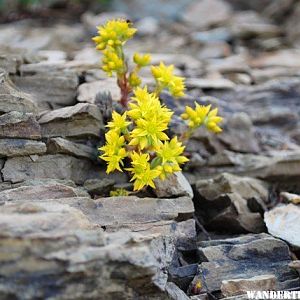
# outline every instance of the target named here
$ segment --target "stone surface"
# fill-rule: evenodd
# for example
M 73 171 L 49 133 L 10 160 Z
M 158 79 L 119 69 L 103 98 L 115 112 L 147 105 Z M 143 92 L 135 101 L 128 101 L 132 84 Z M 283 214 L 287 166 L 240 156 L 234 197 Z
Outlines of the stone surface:
M 45 104 L 49 105 L 50 108 L 55 108 L 75 104 L 75 100 L 78 83 L 78 78 L 76 73 L 71 71 L 63 71 L 61 72 L 52 72 L 44 73 L 22 76 L 16 76 L 13 78 L 14 82 L 18 88 L 27 93 L 31 95 L 32 99 L 41 107 L 45 107 Z
M 90 82 L 91 83 L 85 83 L 81 84 L 78 88 L 77 95 L 77 100 L 80 102 L 85 102 L 94 104 L 95 102 L 96 97 L 97 93 L 104 92 L 109 92 L 111 95 L 113 100 L 115 101 L 119 101 L 121 96 L 119 88 L 117 85 L 116 80 L 113 78 L 109 78 L 109 79 Z
M 0 72 L 0 112 L 5 113 L 5 112 L 18 111 L 24 113 L 37 113 L 37 108 L 33 100 L 29 95 L 19 91 L 8 77 L 7 73 L 1 69 Z
M 145 198 L 139 198 L 132 196 L 128 196 L 126 197 L 116 197 L 100 198 L 95 200 L 83 199 L 79 201 L 75 199 L 70 199 L 69 202 L 72 206 L 84 211 L 92 222 L 106 227 L 106 229 L 114 230 L 122 228 L 127 228 L 133 226 L 134 229 L 137 224 L 153 223 L 178 219 L 183 220 L 190 219 L 194 211 L 193 201 L 188 197 L 183 197 L 171 199 Z M 113 210 L 114 214 L 110 214 Z
M 226 280 L 222 281 L 221 289 L 223 296 L 228 297 L 246 294 L 247 291 L 272 291 L 276 290 L 276 277 L 273 275 L 258 275 L 260 276 L 255 276 L 250 278 L 244 279 L 240 279 Z
M 15 111 L 10 112 L 0 116 L 0 138 L 18 138 L 37 139 L 41 139 L 41 129 L 39 124 L 36 120 L 33 114 L 29 113 L 23 113 Z
M 289 202 L 291 202 L 295 204 L 300 204 L 300 195 L 295 194 L 286 192 L 281 192 L 280 195 L 281 198 Z
M 97 174 L 96 168 L 88 160 L 75 158 L 67 155 L 58 154 L 56 155 L 48 155 L 38 156 L 33 159 L 29 156 L 9 158 L 6 162 L 4 167 L 1 172 L 5 181 L 17 182 L 37 178 L 44 178 L 61 179 L 72 180 L 77 183 L 82 183 L 86 180 L 95 176 L 100 176 L 101 173 Z
M 109 193 L 112 189 L 115 183 L 115 181 L 111 179 L 104 178 L 102 179 L 90 179 L 84 182 L 84 187 L 90 194 L 95 195 L 103 195 L 101 196 L 109 195 Z
M 212 26 L 222 24 L 229 20 L 231 16 L 231 8 L 229 4 L 224 1 L 220 0 L 202 0 L 200 1 L 195 1 L 190 4 L 187 8 L 183 15 L 183 18 L 185 22 L 197 28 L 206 29 Z M 210 14 L 213 10 L 214 14 Z
M 218 137 L 222 142 L 226 144 L 229 149 L 238 152 L 255 153 L 259 152 L 259 146 L 254 134 L 254 129 L 250 117 L 245 113 L 239 113 L 233 115 L 228 121 L 226 125 L 228 130 Z
M 55 199 L 73 197 L 86 197 L 89 195 L 82 189 L 76 188 L 62 184 L 58 183 L 48 183 L 50 184 L 44 183 L 46 184 L 21 186 L 0 192 L 0 201 L 1 203 L 13 201 L 13 202 L 20 201 L 38 201 L 50 199 Z
M 97 149 L 83 144 L 75 143 L 66 139 L 58 137 L 56 138 L 50 138 L 47 144 L 47 152 L 51 154 L 67 154 L 75 156 L 81 158 L 87 158 L 93 160 L 95 160 L 97 156 Z
M 300 248 L 300 238 L 299 234 L 300 222 L 300 207 L 293 204 L 276 207 L 269 211 L 265 213 L 264 218 L 269 233 L 284 240 L 290 244 L 296 247 Z
M 244 232 L 250 232 L 259 233 L 265 231 L 265 226 L 261 215 L 266 208 L 265 202 L 268 196 L 267 184 L 255 179 L 246 177 L 238 177 L 230 174 L 224 173 L 212 179 L 204 179 L 196 182 L 194 190 L 195 195 L 194 199 L 195 207 L 195 214 L 204 225 L 209 229 L 222 231 L 239 233 Z
M 46 144 L 42 142 L 30 140 L 20 139 L 0 139 L 0 156 L 3 157 L 23 156 L 35 154 L 42 154 L 46 152 Z
M 77 105 L 63 108 L 47 112 L 40 117 L 38 121 L 42 129 L 42 133 L 43 137 L 75 137 L 92 136 L 99 137 L 102 126 L 102 117 L 99 110 L 95 105 L 84 103 L 78 103 Z
M 156 189 L 154 191 L 157 196 L 161 198 L 168 197 L 188 196 L 193 199 L 193 191 L 191 186 L 188 181 L 182 173 L 183 172 L 177 172 L 173 174 L 171 174 L 164 180 L 156 179 L 155 182 Z
M 264 233 L 259 235 L 248 235 L 230 239 L 205 241 L 199 243 L 199 248 L 201 260 L 199 267 L 199 272 L 193 281 L 200 280 L 204 288 L 200 291 L 203 292 L 207 289 L 211 292 L 220 291 L 222 281 L 236 279 L 245 279 L 266 274 L 275 276 L 278 290 L 297 289 L 300 285 L 298 274 L 294 271 L 289 269 L 288 265 L 291 260 L 288 247 L 284 242 Z
M 141 237 L 126 232 L 107 235 L 100 229 L 94 229 L 83 213 L 67 205 L 56 203 L 33 203 L 27 202 L 7 205 L 0 207 L 1 249 L 1 283 L 0 292 L 2 298 L 17 298 L 28 299 L 47 298 L 51 295 L 52 299 L 67 298 L 72 294 L 73 299 L 125 299 L 138 297 L 146 293 L 158 297 L 162 292 L 151 280 L 157 270 L 157 263 L 151 252 L 149 242 Z M 18 218 L 18 222 L 14 222 L 14 218 Z M 49 286 L 51 282 L 51 290 Z

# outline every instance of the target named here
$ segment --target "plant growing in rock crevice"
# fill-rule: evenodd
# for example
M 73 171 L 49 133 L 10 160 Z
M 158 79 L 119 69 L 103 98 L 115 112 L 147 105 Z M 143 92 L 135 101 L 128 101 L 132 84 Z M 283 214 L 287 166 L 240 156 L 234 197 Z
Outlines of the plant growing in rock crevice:
M 124 44 L 133 37 L 136 31 L 130 22 L 121 19 L 108 21 L 105 25 L 98 27 L 98 36 L 93 38 L 97 49 L 103 52 L 102 68 L 109 76 L 116 75 L 118 85 L 121 91 L 121 97 L 120 102 L 126 111 L 122 114 L 113 111 L 112 120 L 107 124 L 108 130 L 105 135 L 106 143 L 103 147 L 99 148 L 103 153 L 100 157 L 107 162 L 107 173 L 117 170 L 122 172 L 124 169 L 132 174 L 131 181 L 134 181 L 134 190 L 139 190 L 148 185 L 155 189 L 154 178 L 165 179 L 168 175 L 181 170 L 181 165 L 189 160 L 183 155 L 185 148 L 183 144 L 191 135 L 195 129 L 203 125 L 209 130 L 217 134 L 222 131 L 218 125 L 223 119 L 217 115 L 217 108 L 211 110 L 211 106 L 201 106 L 195 102 L 195 109 L 187 106 L 181 117 L 187 124 L 187 131 L 179 138 L 175 137 L 171 139 L 166 135 L 173 112 L 160 102 L 159 96 L 163 89 L 167 89 L 173 97 L 183 97 L 185 89 L 184 78 L 174 74 L 174 65 L 167 66 L 162 62 L 157 66 L 151 66 L 151 70 L 155 83 L 155 88 L 150 92 L 147 86 L 142 87 L 142 81 L 139 75 L 141 69 L 150 65 L 151 61 L 151 55 L 135 53 L 132 58 L 134 67 L 130 70 L 129 65 L 124 53 Z M 130 161 L 130 167 L 126 168 L 124 162 L 127 157 Z

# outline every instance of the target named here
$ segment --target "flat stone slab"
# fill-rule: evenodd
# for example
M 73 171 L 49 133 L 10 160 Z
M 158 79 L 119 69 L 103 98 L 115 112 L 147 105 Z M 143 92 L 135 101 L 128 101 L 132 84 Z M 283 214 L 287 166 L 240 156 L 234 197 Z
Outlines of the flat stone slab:
M 46 149 L 46 144 L 40 141 L 29 140 L 21 139 L 0 139 L 0 156 L 7 157 L 19 156 L 23 156 L 35 154 L 42 154 L 46 152 L 47 148 Z
M 259 234 L 257 235 L 247 235 L 235 238 L 219 240 L 204 241 L 199 243 L 199 248 L 201 260 L 198 274 L 194 279 L 194 283 L 198 280 L 211 292 L 216 291 L 220 291 L 221 287 L 222 281 L 236 279 L 245 279 L 266 274 L 275 276 L 278 290 L 296 289 L 300 287 L 300 282 L 298 274 L 295 270 L 290 269 L 288 265 L 291 261 L 289 249 L 286 243 L 267 234 Z
M 72 180 L 78 184 L 83 184 L 85 180 L 93 177 L 100 176 L 99 169 L 97 174 L 96 167 L 89 160 L 76 158 L 71 156 L 60 154 L 54 155 L 33 156 L 13 157 L 8 159 L 5 164 L 1 172 L 5 181 L 10 181 L 14 183 L 32 179 L 43 179 L 48 178 L 66 180 Z
M 103 127 L 102 116 L 97 106 L 92 104 L 83 103 L 79 103 L 76 105 L 59 109 L 44 113 L 38 120 L 40 125 L 41 125 L 43 137 L 76 137 L 91 136 L 100 137 L 100 131 Z
M 10 112 L 0 116 L 0 138 L 18 138 L 37 139 L 41 139 L 41 129 L 33 114 L 29 113 L 23 113 L 15 111 Z
M 298 205 L 290 204 L 289 205 L 285 205 L 273 208 L 273 209 L 265 213 L 264 218 L 267 227 L 270 234 L 284 240 L 295 247 L 300 248 L 300 208 Z
M 83 158 L 87 158 L 93 160 L 95 160 L 97 156 L 98 151 L 97 151 L 96 147 L 94 148 L 87 146 L 83 144 L 75 143 L 66 139 L 58 137 L 56 138 L 52 138 L 48 141 L 47 146 L 47 152 L 51 154 L 55 154 L 59 153 L 64 154 L 69 154 L 78 157 Z

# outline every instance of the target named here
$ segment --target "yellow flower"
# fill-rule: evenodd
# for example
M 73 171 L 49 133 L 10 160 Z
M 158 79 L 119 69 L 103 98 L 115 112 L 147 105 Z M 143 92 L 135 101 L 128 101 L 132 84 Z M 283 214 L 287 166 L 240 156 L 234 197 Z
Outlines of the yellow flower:
M 142 82 L 140 78 L 139 77 L 136 72 L 132 72 L 131 74 L 130 72 L 129 81 L 130 86 L 134 88 L 135 87 L 139 86 Z
M 184 79 L 183 77 L 176 76 L 173 74 L 174 70 L 174 65 L 167 66 L 162 62 L 161 61 L 159 66 L 152 66 L 151 68 L 152 74 L 159 86 L 163 88 L 168 88 L 171 94 L 175 97 L 179 97 L 184 96 L 184 92 L 185 88 Z
M 106 172 L 109 173 L 117 169 L 118 170 L 122 172 L 120 165 L 123 166 L 123 161 L 122 161 L 127 155 L 125 147 L 124 149 L 123 147 L 125 143 L 125 139 L 123 136 L 119 136 L 119 133 L 113 130 L 110 130 L 105 134 L 106 144 L 102 147 L 98 149 L 104 152 L 100 157 L 102 159 L 107 162 L 108 166 Z
M 142 55 L 138 53 L 135 53 L 133 57 L 133 59 L 134 63 L 138 65 L 140 67 L 144 67 L 150 64 L 151 60 L 151 56 L 150 54 L 146 54 Z
M 182 119 L 188 121 L 188 126 L 192 129 L 194 129 L 202 125 L 206 125 L 207 129 L 215 133 L 219 133 L 223 130 L 217 125 L 224 119 L 218 116 L 217 117 L 218 110 L 217 108 L 210 110 L 211 109 L 211 105 L 203 106 L 195 102 L 195 109 L 190 108 L 192 107 L 186 106 L 185 111 L 181 116 Z
M 132 122 L 126 121 L 127 115 L 127 113 L 126 112 L 121 115 L 115 111 L 113 111 L 112 116 L 112 121 L 108 122 L 109 123 L 105 126 L 111 128 L 109 129 L 115 131 L 118 133 L 124 132 L 128 129 L 127 128 L 131 123 Z
M 125 68 L 123 60 L 117 54 L 114 49 L 109 47 L 103 51 L 103 55 L 102 62 L 103 63 L 102 68 L 109 76 L 112 76 L 112 73 L 115 72 L 120 73 L 124 72 Z
M 166 141 L 160 147 L 157 151 L 157 157 L 160 161 L 161 171 L 160 177 L 161 179 L 165 179 L 168 173 L 173 173 L 181 170 L 180 166 L 179 165 L 184 163 L 188 161 L 189 160 L 185 156 L 181 155 L 183 152 L 185 147 L 181 145 L 183 144 L 182 143 L 178 141 L 177 137 L 175 136 L 170 142 Z
M 168 127 L 166 123 L 160 120 L 155 115 L 150 119 L 140 119 L 136 121 L 136 127 L 131 133 L 131 137 L 132 139 L 129 145 L 138 145 L 141 150 L 148 147 L 153 147 L 155 148 L 159 146 L 160 141 L 167 140 L 169 139 L 166 133 L 162 132 L 168 129 Z
M 152 187 L 153 188 L 155 188 L 155 185 L 153 181 L 156 178 L 160 175 L 160 171 L 157 169 L 151 169 L 151 167 L 148 161 L 150 160 L 149 154 L 145 153 L 146 154 L 140 154 L 136 152 L 133 152 L 131 156 L 132 162 L 131 161 L 132 168 L 128 168 L 127 170 L 131 172 L 133 176 L 130 181 L 134 181 L 134 190 L 139 190 L 148 185 Z
M 114 48 L 124 44 L 126 41 L 132 38 L 136 31 L 136 29 L 131 27 L 132 25 L 131 23 L 126 21 L 127 20 L 119 19 L 117 20 L 112 20 L 108 21 L 105 25 L 97 27 L 98 29 L 98 36 L 94 37 L 93 40 L 96 44 L 97 45 L 96 49 L 100 50 L 104 50 L 107 46 L 114 47 Z

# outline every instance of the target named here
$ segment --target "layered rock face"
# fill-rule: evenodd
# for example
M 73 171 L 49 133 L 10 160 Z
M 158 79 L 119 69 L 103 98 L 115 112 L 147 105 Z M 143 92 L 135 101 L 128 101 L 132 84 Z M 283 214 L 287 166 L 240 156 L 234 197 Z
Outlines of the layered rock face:
M 143 300 L 170 299 L 246 299 L 246 290 L 300 290 L 300 249 L 299 233 L 300 173 L 300 96 L 298 30 L 299 3 L 295 1 L 246 1 L 224 0 L 128 1 L 111 1 L 112 8 L 118 6 L 123 12 L 85 13 L 79 23 L 68 25 L 56 24 L 47 27 L 34 20 L 1 25 L 0 38 L 0 299 L 79 299 L 139 299 Z M 185 97 L 174 99 L 166 92 L 161 93 L 161 101 L 174 111 L 169 136 L 180 136 L 185 128 L 179 116 L 187 105 L 193 106 L 194 102 L 219 108 L 219 114 L 224 118 L 222 134 L 214 135 L 199 128 L 189 139 L 185 150 L 189 160 L 182 171 L 174 174 L 164 181 L 156 180 L 156 189 L 132 194 L 132 186 L 126 173 L 106 174 L 104 161 L 100 161 L 98 148 L 104 144 L 105 126 L 110 119 L 113 110 L 122 111 L 119 103 L 120 91 L 114 78 L 108 78 L 100 68 L 101 54 L 95 51 L 90 39 L 96 27 L 109 19 L 120 16 L 135 20 L 138 12 L 137 38 L 128 44 L 128 52 L 142 51 L 152 53 L 152 64 L 174 64 L 176 74 L 186 77 L 187 92 Z M 143 70 L 140 75 L 144 83 L 152 90 L 154 82 L 149 71 Z M 129 196 L 110 197 L 110 192 L 120 188 L 128 190 Z

